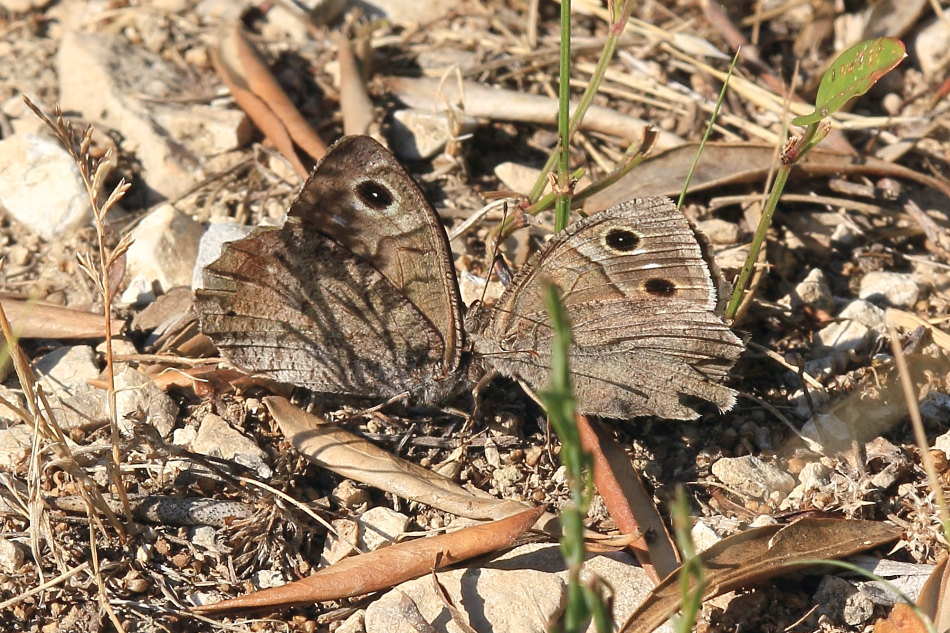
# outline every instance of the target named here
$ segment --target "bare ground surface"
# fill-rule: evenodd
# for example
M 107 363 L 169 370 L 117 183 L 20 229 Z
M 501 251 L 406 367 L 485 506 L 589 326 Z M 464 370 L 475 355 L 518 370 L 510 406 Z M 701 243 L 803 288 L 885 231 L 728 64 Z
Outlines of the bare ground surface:
M 891 172 L 793 174 L 768 237 L 768 262 L 748 311 L 736 327 L 751 343 L 730 381 L 744 395 L 735 410 L 687 424 L 647 418 L 611 425 L 663 508 L 677 485 L 686 485 L 693 515 L 724 537 L 768 516 L 780 519 L 808 510 L 892 522 L 905 530 L 889 559 L 932 564 L 946 555 L 936 507 L 922 470 L 884 329 L 878 323 L 848 349 L 821 344 L 819 336 L 859 294 L 863 277 L 875 271 L 897 272 L 917 288 L 916 296 L 895 308 L 936 325 L 938 332 L 906 326 L 899 335 L 910 360 L 930 446 L 950 428 L 950 380 L 946 344 L 938 334 L 949 311 L 948 197 L 934 187 Z M 122 476 L 129 493 L 234 499 L 250 505 L 252 517 L 213 529 L 136 521 L 123 541 L 110 526 L 95 531 L 105 597 L 127 631 L 223 630 L 220 625 L 181 614 L 196 594 L 243 594 L 270 573 L 290 580 L 306 575 L 319 564 L 327 530 L 298 508 L 237 477 L 258 478 L 331 521 L 382 504 L 410 514 L 410 532 L 442 528 L 455 517 L 352 484 L 310 464 L 290 448 L 260 404 L 263 388 L 234 389 L 167 387 L 177 411 L 164 435 L 144 430 L 152 420 L 144 411 L 121 442 Z M 251 6 L 240 16 L 279 81 L 323 139 L 342 135 L 334 32 L 373 34 L 365 43 L 376 121 L 389 134 L 398 102 L 382 78 L 423 75 L 457 81 L 452 64 L 466 79 L 524 94 L 555 95 L 557 71 L 557 5 L 542 2 L 536 31 L 526 17 L 527 3 L 462 2 L 418 25 L 375 23 L 356 12 L 310 29 L 272 6 Z M 203 135 L 191 104 L 234 110 L 207 57 L 230 5 L 173 1 L 135 4 L 67 1 L 19 13 L 0 8 L 0 134 L 41 129 L 20 100 L 25 92 L 50 113 L 76 60 L 56 57 L 65 37 L 76 32 L 123 50 L 144 50 L 175 72 L 175 83 L 132 58 L 112 60 L 111 70 L 139 89 L 143 76 L 160 94 L 135 94 L 141 104 L 161 103 Z M 404 457 L 498 496 L 559 508 L 570 499 L 542 413 L 513 382 L 498 380 L 486 389 L 484 414 L 466 428 L 467 394 L 446 410 L 390 407 L 368 414 L 331 398 L 316 405 L 347 428 Z M 12 599 L 92 559 L 88 514 L 55 508 L 52 499 L 78 495 L 77 469 L 108 490 L 109 426 L 99 423 L 65 428 L 74 462 L 66 463 L 45 433 L 1 465 L 3 510 L 0 532 L 21 553 L 0 571 L 0 601 Z M 701 55 L 704 45 L 731 55 L 732 48 L 695 1 L 639 4 L 596 104 L 655 124 L 683 142 L 699 140 L 721 84 L 704 64 L 723 70 L 729 61 Z M 922 35 L 940 25 L 925 2 L 905 23 L 895 14 L 874 15 L 874 25 L 907 41 L 911 57 L 854 106 L 840 139 L 862 157 L 878 156 L 946 183 L 947 155 L 946 48 Z M 200 223 L 229 216 L 251 225 L 285 211 L 299 182 L 286 164 L 251 128 L 241 128 L 238 145 L 201 154 L 202 143 L 188 141 L 175 167 L 194 180 L 171 195 L 177 208 Z M 449 153 L 407 163 L 450 229 L 484 205 L 486 193 L 515 187 L 498 179 L 493 167 L 508 160 L 539 168 L 556 143 L 554 126 L 489 115 L 479 116 L 472 133 Z M 847 43 L 861 39 L 866 16 L 848 4 L 845 12 L 819 16 L 805 4 L 768 13 L 753 26 L 755 2 L 731 3 L 727 17 L 758 44 L 760 57 L 773 75 L 787 78 L 799 64 L 798 94 L 808 99 L 825 64 Z M 0 284 L 4 291 L 82 309 L 103 310 L 97 290 L 77 265 L 76 254 L 97 249 L 91 224 L 45 239 L 0 211 Z M 888 610 L 878 605 L 864 620 L 849 623 L 815 609 L 820 575 L 804 575 L 742 593 L 729 607 L 708 607 L 700 625 L 706 631 L 863 631 Z M 0 628 L 10 631 L 90 631 L 115 629 L 100 605 L 97 583 L 87 569 L 41 592 L 3 603 Z M 686 212 L 695 221 L 723 219 L 727 237 L 714 241 L 728 279 L 753 231 L 765 174 L 750 179 L 716 182 L 687 198 Z M 114 146 L 118 156 L 107 189 L 124 176 L 133 187 L 109 219 L 109 243 L 134 226 L 159 197 L 143 157 L 148 147 L 133 147 L 115 128 L 115 112 L 77 111 L 66 105 L 67 116 L 97 125 L 96 149 Z M 824 464 L 819 483 L 790 495 L 787 490 L 756 498 L 724 484 L 710 471 L 715 462 L 752 454 L 796 477 L 810 464 Z M 775 142 L 781 130 L 781 104 L 740 86 L 727 97 L 713 140 Z M 250 467 L 197 455 L 188 440 L 212 412 L 262 451 Z M 371 598 L 294 608 L 255 623 L 237 617 L 238 630 L 329 630 Z M 466 275 L 485 276 L 487 239 L 501 217 L 493 212 L 453 243 L 464 292 L 477 297 L 481 286 L 466 287 Z M 608 27 L 585 3 L 575 3 L 575 79 L 585 84 Z M 611 135 L 590 131 L 578 134 L 571 158 L 595 180 L 618 161 L 627 145 Z M 119 353 L 180 353 L 180 342 L 150 338 L 153 325 L 181 308 L 173 308 L 123 335 Z M 506 255 L 516 268 L 552 227 L 544 217 L 506 243 Z M 28 359 L 37 359 L 65 345 L 53 335 L 22 340 Z M 788 298 L 815 268 L 828 286 L 813 299 Z M 758 66 L 741 60 L 736 75 L 772 94 Z M 595 499 L 588 527 L 608 534 L 616 526 Z M 23 403 L 18 378 L 8 367 L 0 396 Z M 734 171 L 766 167 L 737 152 Z M 143 306 L 118 306 L 116 316 L 131 323 Z M 18 420 L 0 408 L 5 443 Z M 166 367 L 140 359 L 131 364 L 153 376 Z M 942 480 L 949 472 L 944 451 L 933 448 Z M 664 169 L 681 182 L 684 166 L 672 160 Z M 493 437 L 488 450 L 482 440 L 458 451 L 461 439 Z M 797 363 L 815 380 L 804 390 Z M 96 348 L 93 362 L 104 368 L 102 349 Z

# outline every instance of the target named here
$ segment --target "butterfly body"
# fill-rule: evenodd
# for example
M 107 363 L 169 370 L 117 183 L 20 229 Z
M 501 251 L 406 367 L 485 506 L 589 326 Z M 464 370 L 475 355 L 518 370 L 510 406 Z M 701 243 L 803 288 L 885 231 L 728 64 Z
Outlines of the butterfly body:
M 516 377 L 535 391 L 547 387 L 553 333 L 543 303 L 543 285 L 547 280 L 560 287 L 574 337 L 570 360 L 579 412 L 624 419 L 649 413 L 677 419 L 697 418 L 697 403 L 709 402 L 721 409 L 732 408 L 736 392 L 720 384 L 743 349 L 741 342 L 715 313 L 716 287 L 693 231 L 681 213 L 666 198 L 635 199 L 578 221 L 554 237 L 523 267 L 493 307 L 477 306 L 463 328 L 458 287 L 445 230 L 416 184 L 389 152 L 367 137 L 348 137 L 335 145 L 301 190 L 284 228 L 263 230 L 227 246 L 221 257 L 205 270 L 206 286 L 195 295 L 203 329 L 237 367 L 317 391 L 383 399 L 409 392 L 432 403 L 470 384 L 469 367 L 483 367 Z

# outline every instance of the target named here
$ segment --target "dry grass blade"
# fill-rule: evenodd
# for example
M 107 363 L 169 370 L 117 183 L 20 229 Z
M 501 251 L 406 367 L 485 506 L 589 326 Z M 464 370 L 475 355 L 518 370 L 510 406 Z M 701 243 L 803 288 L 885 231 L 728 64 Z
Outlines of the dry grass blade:
M 461 88 L 453 82 L 444 82 L 429 78 L 387 77 L 386 85 L 400 100 L 415 108 L 427 110 L 437 109 L 444 102 L 454 103 L 460 101 L 464 90 L 464 108 L 467 116 L 499 121 L 527 122 L 548 125 L 556 125 L 557 109 L 556 99 L 509 90 L 496 89 L 471 81 L 462 82 Z M 604 133 L 623 139 L 625 143 L 636 145 L 641 143 L 647 129 L 651 126 L 649 122 L 624 115 L 608 108 L 594 106 L 589 109 L 580 129 Z M 681 144 L 682 140 L 669 133 L 660 132 L 656 147 L 665 148 Z
M 429 573 L 436 565 L 449 566 L 474 557 L 507 549 L 540 518 L 544 508 L 533 508 L 507 518 L 445 534 L 400 543 L 371 552 L 347 558 L 302 580 L 218 603 L 194 608 L 194 612 L 206 614 L 238 610 L 284 607 L 357 596 L 388 588 Z
M 343 118 L 344 135 L 369 134 L 378 138 L 379 134 L 372 134 L 372 126 L 374 122 L 374 108 L 366 89 L 359 63 L 355 55 L 349 39 L 339 32 L 334 38 L 337 47 L 340 70 L 340 108 Z

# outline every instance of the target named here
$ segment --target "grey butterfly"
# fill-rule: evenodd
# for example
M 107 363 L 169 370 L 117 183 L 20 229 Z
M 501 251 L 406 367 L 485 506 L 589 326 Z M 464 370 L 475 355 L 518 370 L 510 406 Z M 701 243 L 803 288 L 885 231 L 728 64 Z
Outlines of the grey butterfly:
M 673 419 L 695 419 L 707 402 L 725 411 L 735 404 L 736 392 L 721 383 L 744 349 L 741 341 L 716 313 L 717 288 L 690 224 L 667 198 L 634 199 L 573 223 L 542 247 L 515 277 L 495 306 L 476 306 L 463 325 L 462 307 L 448 240 L 439 218 L 411 177 L 387 150 L 368 137 L 354 136 L 337 142 L 301 189 L 281 229 L 264 229 L 226 246 L 221 256 L 204 270 L 205 286 L 195 294 L 202 328 L 230 363 L 249 372 L 321 392 L 385 399 L 407 392 L 426 402 L 437 402 L 470 385 L 485 370 L 513 376 L 535 392 L 548 386 L 552 329 L 543 305 L 542 279 L 558 284 L 572 324 L 571 370 L 579 412 L 619 419 L 651 414 Z

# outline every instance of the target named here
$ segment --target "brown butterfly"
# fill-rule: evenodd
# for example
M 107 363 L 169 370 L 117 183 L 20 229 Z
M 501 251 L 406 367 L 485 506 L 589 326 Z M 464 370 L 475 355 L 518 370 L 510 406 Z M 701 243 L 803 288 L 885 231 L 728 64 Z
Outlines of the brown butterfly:
M 442 400 L 488 369 L 516 377 L 534 391 L 546 388 L 550 369 L 552 329 L 543 304 L 542 279 L 558 284 L 572 327 L 571 371 L 579 412 L 620 419 L 649 414 L 674 419 L 694 419 L 705 401 L 725 411 L 734 405 L 736 392 L 721 383 L 743 350 L 743 344 L 716 313 L 716 286 L 694 232 L 686 219 L 666 197 L 631 200 L 576 222 L 557 235 L 529 260 L 493 307 L 477 306 L 463 332 L 462 305 L 447 236 L 437 215 L 415 182 L 387 150 L 369 137 L 354 136 L 337 142 L 301 189 L 281 229 L 261 229 L 247 238 L 227 244 L 221 256 L 204 271 L 205 286 L 195 297 L 202 328 L 231 363 L 243 370 L 317 391 L 385 399 L 408 392 L 429 403 Z

